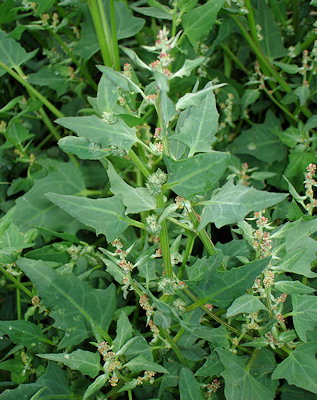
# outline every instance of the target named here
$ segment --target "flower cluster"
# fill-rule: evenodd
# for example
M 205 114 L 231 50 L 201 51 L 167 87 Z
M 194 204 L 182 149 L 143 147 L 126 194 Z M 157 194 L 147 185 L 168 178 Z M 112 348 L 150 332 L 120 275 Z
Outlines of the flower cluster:
M 206 393 L 207 399 L 211 397 L 212 397 L 213 394 L 217 392 L 217 391 L 221 386 L 220 381 L 216 378 L 212 380 L 211 384 L 209 384 L 203 385 L 203 388 L 206 389 Z
M 139 376 L 138 378 L 137 376 L 137 385 L 141 385 L 145 382 L 152 384 L 154 383 L 154 377 L 156 374 L 156 372 L 152 371 L 145 371 L 143 377 Z
M 227 95 L 227 97 L 224 103 L 220 103 L 220 107 L 222 110 L 224 117 L 224 119 L 219 126 L 220 129 L 225 128 L 228 124 L 228 126 L 233 127 L 235 126 L 233 122 L 232 117 L 233 104 L 234 96 L 233 94 L 229 92 Z
M 311 163 L 307 166 L 306 170 L 305 179 L 304 183 L 306 192 L 306 198 L 309 202 L 304 206 L 311 216 L 314 207 L 317 207 L 317 201 L 314 197 L 314 192 L 312 188 L 317 187 L 317 183 L 315 179 L 314 180 L 314 176 L 316 173 L 316 168 L 317 168 L 316 164 Z
M 254 219 L 256 219 L 256 224 L 258 229 L 254 231 L 253 236 L 253 247 L 257 252 L 260 258 L 263 258 L 271 255 L 272 243 L 269 232 L 264 231 L 264 229 L 271 229 L 270 225 L 267 218 L 262 215 L 262 212 L 254 212 Z
M 116 262 L 123 272 L 123 274 L 122 281 L 123 285 L 121 288 L 123 292 L 123 296 L 126 300 L 128 293 L 128 291 L 131 290 L 131 272 L 135 266 L 129 261 L 126 260 L 127 254 L 128 256 L 128 251 L 123 250 L 123 245 L 121 241 L 117 238 L 110 244 L 116 249 L 114 253 L 109 253 L 113 256 L 119 258 Z
M 145 185 L 146 185 L 147 190 L 154 196 L 156 196 L 161 193 L 162 185 L 166 182 L 167 178 L 167 177 L 166 173 L 165 173 L 159 169 L 156 172 L 148 177 Z
M 146 218 L 146 227 L 147 231 L 155 235 L 159 234 L 161 230 L 161 226 L 159 223 L 155 214 L 152 214 Z
M 102 355 L 103 359 L 105 362 L 104 366 L 104 370 L 108 371 L 112 375 L 108 381 L 111 385 L 112 386 L 116 386 L 119 380 L 118 376 L 116 375 L 116 371 L 122 368 L 122 363 L 119 361 L 117 356 L 115 352 L 111 351 L 113 349 L 112 348 L 106 341 L 102 341 L 104 342 L 99 343 L 97 349 L 98 347 L 98 352 Z

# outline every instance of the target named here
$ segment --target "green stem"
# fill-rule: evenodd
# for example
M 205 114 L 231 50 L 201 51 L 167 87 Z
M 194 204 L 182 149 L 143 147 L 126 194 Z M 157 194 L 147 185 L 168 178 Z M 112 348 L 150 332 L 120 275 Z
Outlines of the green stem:
M 145 230 L 146 228 L 144 224 L 143 223 L 133 219 L 126 217 L 125 220 L 126 221 L 130 224 L 129 225 Z
M 21 282 L 9 273 L 1 266 L 0 267 L 0 271 L 10 280 L 14 283 L 15 287 L 20 289 L 28 296 L 29 296 L 32 300 L 33 296 L 32 292 L 25 287 Z
M 160 246 L 162 250 L 163 259 L 164 263 L 165 271 L 165 276 L 168 277 L 172 277 L 173 273 L 171 259 L 169 243 L 169 239 L 166 219 L 164 219 L 161 224 L 160 241 Z M 164 204 L 163 195 L 161 192 L 156 198 L 157 202 L 157 207 L 162 209 L 164 208 Z
M 131 149 L 130 149 L 128 153 L 128 155 L 141 172 L 144 176 L 146 179 L 150 174 L 150 173 L 144 165 L 143 163 L 135 152 Z
M 21 289 L 18 287 L 16 287 L 16 292 L 17 310 L 17 319 L 20 320 L 22 319 L 21 300 Z M 20 282 L 18 283 L 21 283 L 20 280 L 21 279 L 20 276 L 16 279 Z
M 163 328 L 159 328 L 160 333 L 167 341 L 170 344 L 171 348 L 179 360 L 184 366 L 188 366 L 186 359 L 184 357 L 176 344 L 172 338 L 169 334 L 167 330 Z
M 178 19 L 177 12 L 177 3 L 176 1 L 174 2 L 173 17 L 172 22 L 171 37 L 175 37 L 176 36 L 177 22 L 177 17 Z
M 245 67 L 236 56 L 225 43 L 222 43 L 221 46 L 227 54 L 240 69 L 247 75 L 248 75 L 248 71 Z
M 28 83 L 26 79 L 19 76 L 13 69 L 9 67 L 1 61 L 0 62 L 0 68 L 2 68 L 6 70 L 13 78 L 21 84 L 28 90 L 46 106 L 57 118 L 61 118 L 65 116 L 46 98 L 29 83 Z
M 254 17 L 253 10 L 251 3 L 251 0 L 245 0 L 245 3 L 246 7 L 248 10 L 247 19 L 248 17 L 249 26 L 252 38 L 258 46 L 258 42 L 257 31 Z
M 298 122 L 298 118 L 295 116 L 285 107 L 276 99 L 275 98 L 268 89 L 264 86 L 263 89 L 268 96 L 283 112 L 290 117 L 293 121 Z
M 211 255 L 215 254 L 215 247 L 211 239 L 208 235 L 206 231 L 203 229 L 198 232 L 198 236 L 204 245 L 209 255 Z M 196 230 L 198 228 L 199 224 L 199 220 L 195 211 L 194 210 L 190 210 L 188 214 Z
M 182 263 L 177 275 L 179 279 L 181 279 L 186 265 L 193 248 L 196 236 L 192 233 L 188 233 L 188 237 Z
M 109 51 L 109 44 L 107 39 L 107 34 L 109 34 L 109 28 L 106 34 L 104 30 L 104 26 L 101 18 L 100 11 L 100 1 L 96 0 L 88 0 L 88 5 L 93 22 L 94 26 L 97 36 L 104 64 L 109 67 L 112 67 L 112 63 L 111 58 Z M 101 11 L 104 16 L 104 12 L 103 7 L 101 2 Z
M 115 13 L 114 0 L 110 0 L 110 20 L 111 24 L 112 42 L 112 53 L 113 51 L 112 57 L 113 55 L 114 68 L 119 71 L 120 69 L 119 49 L 118 44 L 116 26 L 116 20 Z

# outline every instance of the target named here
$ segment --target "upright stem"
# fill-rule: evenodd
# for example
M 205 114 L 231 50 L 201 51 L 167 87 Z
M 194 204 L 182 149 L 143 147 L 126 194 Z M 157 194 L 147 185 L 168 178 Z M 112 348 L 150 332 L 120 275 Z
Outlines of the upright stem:
M 111 24 L 112 42 L 112 54 L 113 58 L 114 68 L 115 69 L 119 71 L 120 69 L 119 49 L 118 44 L 117 38 L 116 21 L 115 13 L 114 0 L 110 0 L 110 20 Z
M 169 243 L 169 239 L 166 219 L 164 219 L 161 224 L 160 240 L 160 244 L 162 251 L 165 270 L 165 276 L 168 277 L 172 277 L 173 274 L 172 267 L 170 251 Z M 163 195 L 161 192 L 157 197 L 157 207 L 160 208 L 164 208 L 164 204 Z
M 100 12 L 104 15 L 103 7 L 101 2 L 102 11 L 100 11 L 100 5 L 98 0 L 88 0 L 88 5 L 93 22 L 97 36 L 104 64 L 109 67 L 112 67 L 112 62 L 111 57 L 109 51 L 109 45 L 107 35 L 110 33 L 108 28 L 107 34 L 104 30 L 104 26 L 102 21 Z

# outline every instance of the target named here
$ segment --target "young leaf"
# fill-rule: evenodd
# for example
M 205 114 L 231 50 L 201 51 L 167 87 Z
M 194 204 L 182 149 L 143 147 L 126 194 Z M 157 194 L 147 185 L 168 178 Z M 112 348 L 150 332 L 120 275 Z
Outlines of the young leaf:
M 232 178 L 219 190 L 214 191 L 209 201 L 203 202 L 206 204 L 203 210 L 200 223 L 198 229 L 203 229 L 207 223 L 212 222 L 219 228 L 225 225 L 236 223 L 243 220 L 246 215 L 252 211 L 258 211 L 273 206 L 286 198 L 288 194 L 266 192 L 247 187 L 241 184 L 235 185 Z
M 288 383 L 317 394 L 317 362 L 316 358 L 317 346 L 317 341 L 301 344 L 294 350 L 290 353 L 288 357 L 277 366 L 272 375 L 272 379 L 286 379 Z
M 220 360 L 224 367 L 224 369 L 221 373 L 225 380 L 225 389 L 224 391 L 226 400 L 244 400 L 248 399 L 267 400 L 273 400 L 275 396 L 275 390 L 271 387 L 262 383 L 261 381 L 252 376 L 248 368 L 244 365 L 244 361 L 239 357 L 227 350 L 219 348 L 216 350 Z
M 126 218 L 124 216 L 124 207 L 120 199 L 116 196 L 107 198 L 93 199 L 74 196 L 61 195 L 54 193 L 47 193 L 46 196 L 51 202 L 65 211 L 73 217 L 87 226 L 95 229 L 97 235 L 102 234 L 106 236 L 108 241 L 111 241 L 118 237 L 129 225 Z
M 180 400 L 204 400 L 204 396 L 199 384 L 195 378 L 195 377 L 192 371 L 187 368 L 182 368 L 180 372 L 179 382 L 179 386 Z
M 186 59 L 183 66 L 177 71 L 171 75 L 171 79 L 173 79 L 177 77 L 182 78 L 185 76 L 189 76 L 191 73 L 193 69 L 194 69 L 203 63 L 205 59 L 205 57 L 199 57 L 195 59 Z
M 189 157 L 198 152 L 207 152 L 211 150 L 211 145 L 216 140 L 215 135 L 218 128 L 218 119 L 219 115 L 216 106 L 214 94 L 209 90 L 205 96 L 201 98 L 197 106 L 192 106 L 187 114 L 187 116 L 179 130 L 179 134 L 171 136 L 171 140 L 176 140 L 187 145 L 190 148 Z
M 317 323 L 317 297 L 308 295 L 303 295 L 294 294 L 292 297 L 293 310 L 292 315 L 294 326 L 297 334 L 302 341 L 307 342 L 307 335 L 308 331 L 313 330 Z
M 182 20 L 182 24 L 184 29 L 184 33 L 188 38 L 193 47 L 195 47 L 198 41 L 202 38 L 207 35 L 216 21 L 217 15 L 224 3 L 224 0 L 218 0 L 214 1 L 210 1 L 203 5 L 195 8 L 191 10 L 185 14 Z
M 42 261 L 21 258 L 16 262 L 20 269 L 26 274 L 36 287 L 44 304 L 51 309 L 50 316 L 55 319 L 55 327 L 62 330 L 66 333 L 59 345 L 59 348 L 75 345 L 92 335 L 92 329 L 96 329 L 101 336 L 107 329 L 112 319 L 116 305 L 116 297 L 115 288 L 112 284 L 106 290 L 96 289 L 92 289 L 88 284 L 77 278 L 72 274 L 62 275 L 53 269 L 45 265 Z
M 93 114 L 92 116 L 59 118 L 55 121 L 66 128 L 74 131 L 78 136 L 83 137 L 94 143 L 96 143 L 104 147 L 115 146 L 123 150 L 128 151 L 137 140 L 135 130 L 135 128 L 131 128 L 126 125 L 123 120 L 120 119 L 113 124 L 109 124 Z
M 181 160 L 175 161 L 171 158 L 164 156 L 164 160 L 168 173 L 168 186 L 177 194 L 187 199 L 193 199 L 194 196 L 199 195 L 205 195 L 210 190 L 216 187 L 226 168 L 230 156 L 227 153 L 212 151 L 210 153 L 200 154 Z
M 168 372 L 165 368 L 158 364 L 151 362 L 146 359 L 141 355 L 135 358 L 134 358 L 124 365 L 133 373 L 138 373 L 145 370 L 158 372 L 161 373 L 168 373 Z
M 64 364 L 73 370 L 79 370 L 83 375 L 87 375 L 92 378 L 96 377 L 99 372 L 101 368 L 100 363 L 100 355 L 97 353 L 93 353 L 89 351 L 85 351 L 80 349 L 78 349 L 71 353 L 49 354 L 36 354 L 38 357 Z
M 83 400 L 85 400 L 87 399 L 100 389 L 105 385 L 109 378 L 109 373 L 107 372 L 97 377 L 93 383 L 89 385 L 85 392 L 83 396 Z
M 47 342 L 47 339 L 43 335 L 41 328 L 37 325 L 34 324 L 29 321 L 19 320 L 13 320 L 11 321 L 0 321 L 0 330 L 9 336 L 12 341 L 16 344 L 20 344 L 29 347 L 36 345 L 39 341 L 43 342 Z
M 108 162 L 108 167 L 107 171 L 109 179 L 111 186 L 110 188 L 113 194 L 117 196 L 122 199 L 123 204 L 127 207 L 126 214 L 132 213 L 138 213 L 144 211 L 152 210 L 156 208 L 156 202 L 154 197 L 144 188 L 134 188 L 127 184 L 120 176 L 116 171 L 110 162 Z
M 236 315 L 240 313 L 252 313 L 256 312 L 260 310 L 267 310 L 266 306 L 256 297 L 248 294 L 245 294 L 235 299 L 233 303 L 231 305 L 227 310 L 226 315 L 227 317 L 231 317 Z
M 115 340 L 113 342 L 113 351 L 115 352 L 119 350 L 132 336 L 132 326 L 125 312 L 121 311 L 117 324 L 117 332 Z

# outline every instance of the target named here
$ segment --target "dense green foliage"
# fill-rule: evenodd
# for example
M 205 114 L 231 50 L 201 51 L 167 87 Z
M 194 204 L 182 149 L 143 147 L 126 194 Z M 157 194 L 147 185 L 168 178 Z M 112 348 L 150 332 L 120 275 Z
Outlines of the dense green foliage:
M 317 105 L 317 49 L 316 0 L 177 0 L 173 1 L 69 0 L 3 0 L 0 5 L 0 160 L 1 164 L 0 239 L 0 315 L 1 387 L 0 400 L 23 399 L 38 400 L 51 399 L 226 400 L 317 399 L 317 301 L 314 294 L 317 286 L 316 151 Z

